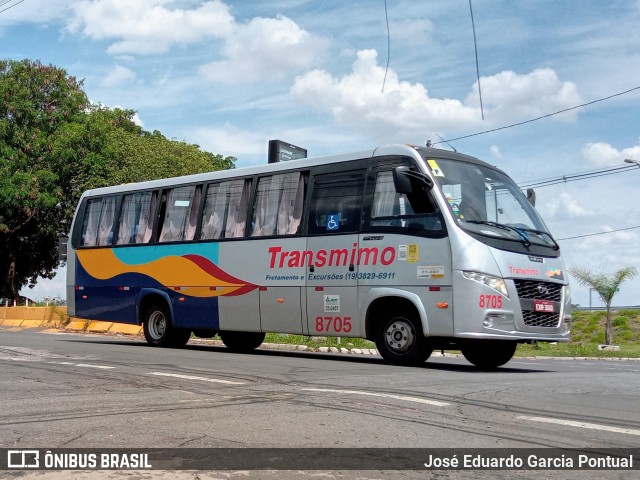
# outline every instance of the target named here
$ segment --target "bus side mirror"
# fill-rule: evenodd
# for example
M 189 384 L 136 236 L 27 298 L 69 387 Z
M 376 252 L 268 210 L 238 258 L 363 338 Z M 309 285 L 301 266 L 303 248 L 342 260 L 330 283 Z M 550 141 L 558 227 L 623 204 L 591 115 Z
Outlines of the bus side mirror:
M 526 193 L 527 200 L 528 200 L 531 205 L 535 207 L 536 197 L 536 196 L 535 192 L 533 188 L 527 188 Z
M 408 166 L 399 166 L 393 169 L 393 179 L 396 192 L 407 195 L 414 193 L 416 184 L 426 190 L 429 190 L 433 188 L 433 181 L 427 176 L 418 172 L 410 170 Z
M 69 237 L 65 234 L 60 234 L 58 238 L 58 259 L 63 262 L 67 260 L 67 249 Z

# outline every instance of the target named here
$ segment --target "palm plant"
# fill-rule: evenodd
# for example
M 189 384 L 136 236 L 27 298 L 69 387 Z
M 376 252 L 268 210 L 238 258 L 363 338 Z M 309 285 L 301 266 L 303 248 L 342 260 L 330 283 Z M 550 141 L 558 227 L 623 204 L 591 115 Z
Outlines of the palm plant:
M 611 315 L 611 307 L 612 301 L 620 286 L 624 281 L 630 279 L 635 276 L 637 270 L 633 267 L 625 267 L 612 274 L 607 274 L 603 273 L 595 274 L 583 268 L 574 267 L 570 269 L 571 275 L 575 277 L 580 285 L 591 287 L 600 297 L 606 307 L 606 317 L 605 340 L 605 345 L 611 345 L 613 338 L 613 331 Z

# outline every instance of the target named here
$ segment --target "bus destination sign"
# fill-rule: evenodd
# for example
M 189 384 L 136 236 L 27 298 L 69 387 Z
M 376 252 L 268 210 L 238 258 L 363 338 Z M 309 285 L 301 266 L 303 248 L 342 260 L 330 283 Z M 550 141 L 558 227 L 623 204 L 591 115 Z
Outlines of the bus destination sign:
M 298 159 L 307 158 L 307 149 L 279 140 L 270 140 L 269 142 L 268 163 L 274 163 Z

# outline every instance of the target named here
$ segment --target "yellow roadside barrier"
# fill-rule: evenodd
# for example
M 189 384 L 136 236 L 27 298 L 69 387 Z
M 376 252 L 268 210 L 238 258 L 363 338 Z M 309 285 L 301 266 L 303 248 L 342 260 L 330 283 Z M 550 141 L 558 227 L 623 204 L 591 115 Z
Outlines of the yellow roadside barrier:
M 69 331 L 82 331 L 98 333 L 116 333 L 132 335 L 142 334 L 142 327 L 137 325 L 123 324 L 110 322 L 92 321 L 67 317 L 66 306 L 46 306 L 42 307 L 38 306 L 33 307 L 19 306 L 13 307 L 0 307 L 0 326 L 15 329 L 40 328 L 44 327 L 46 328 L 61 329 Z

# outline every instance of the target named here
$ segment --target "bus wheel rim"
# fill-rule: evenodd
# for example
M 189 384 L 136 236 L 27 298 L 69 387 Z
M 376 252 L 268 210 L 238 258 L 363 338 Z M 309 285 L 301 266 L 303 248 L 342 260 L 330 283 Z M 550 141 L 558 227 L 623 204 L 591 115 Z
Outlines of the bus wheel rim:
M 391 350 L 398 353 L 403 353 L 409 350 L 415 342 L 415 336 L 411 324 L 405 320 L 395 320 L 397 321 L 390 322 L 385 332 L 385 339 L 386 343 Z
M 167 325 L 166 318 L 164 314 L 160 312 L 154 312 L 151 317 L 149 323 L 149 331 L 152 337 L 156 339 L 161 338 L 164 334 L 166 330 Z

